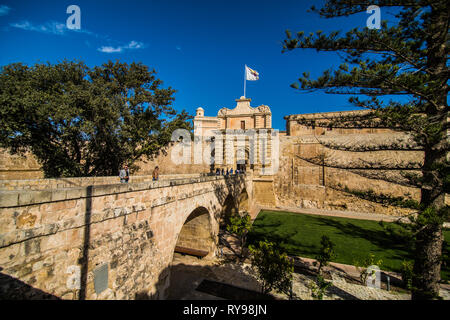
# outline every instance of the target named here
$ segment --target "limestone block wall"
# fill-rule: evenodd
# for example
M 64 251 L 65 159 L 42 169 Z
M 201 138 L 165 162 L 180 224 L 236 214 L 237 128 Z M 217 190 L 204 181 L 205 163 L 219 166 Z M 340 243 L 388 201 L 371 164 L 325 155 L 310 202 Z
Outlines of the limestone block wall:
M 23 156 L 16 155 L 12 155 L 5 150 L 0 148 L 0 180 L 5 179 L 38 179 L 43 177 L 43 173 L 40 169 L 41 167 L 33 156 L 29 153 Z
M 361 152 L 331 151 L 327 150 L 317 141 L 317 137 L 311 136 L 293 137 L 288 136 L 280 138 L 280 164 L 278 172 L 274 176 L 273 185 L 277 206 L 308 208 L 315 208 L 331 210 L 346 210 L 358 212 L 377 213 L 393 215 L 404 215 L 412 211 L 407 209 L 384 205 L 363 199 L 342 191 L 346 187 L 351 190 L 366 191 L 372 191 L 393 197 L 408 197 L 416 200 L 420 199 L 420 190 L 380 179 L 381 176 L 391 178 L 391 181 L 399 181 L 400 173 L 394 170 L 373 170 L 373 163 L 380 162 L 386 165 L 411 161 L 420 161 L 423 156 L 420 151 L 405 151 L 401 152 L 389 151 L 373 151 Z M 319 155 L 325 154 L 325 165 L 319 165 L 310 159 L 317 161 Z M 357 170 L 342 169 L 366 163 L 368 167 L 363 167 Z
M 173 146 L 168 147 L 165 151 L 165 153 L 161 151 L 159 155 L 152 159 L 143 158 L 135 164 L 139 166 L 139 170 L 134 174 L 139 175 L 151 175 L 155 167 L 159 166 L 160 174 L 178 174 L 201 173 L 210 173 L 211 167 L 208 163 L 201 161 L 196 161 L 194 154 L 194 143 L 192 143 L 191 153 L 187 157 L 187 162 L 178 164 L 172 158 L 179 159 L 184 155 Z M 207 143 L 203 143 L 202 148 L 202 152 L 208 152 L 209 144 Z M 195 163 L 200 162 L 202 163 Z
M 208 213 L 209 229 L 215 239 L 218 232 L 218 218 L 221 212 L 225 194 L 244 188 L 244 181 L 214 176 L 127 184 L 101 185 L 53 190 L 30 190 L 0 191 L 0 271 L 1 275 L 0 286 L 0 297 L 39 298 L 47 294 L 64 299 L 107 299 L 164 298 L 170 282 L 170 266 L 179 233 L 188 216 L 200 206 Z
M 155 167 L 159 166 L 160 175 L 169 174 L 206 173 L 210 172 L 210 166 L 206 163 L 195 164 L 194 157 L 194 152 L 193 147 L 191 150 L 190 163 L 176 164 L 172 159 L 172 154 L 174 151 L 174 146 L 170 146 L 165 149 L 160 151 L 158 155 L 151 159 L 143 157 L 134 164 L 140 167 L 139 169 L 131 174 L 136 175 L 151 175 Z M 0 180 L 23 180 L 42 179 L 44 174 L 37 160 L 32 153 L 28 153 L 24 156 L 12 155 L 5 149 L 0 149 Z M 179 155 L 175 153 L 174 157 L 178 159 Z
M 253 179 L 254 200 L 258 205 L 265 206 L 274 207 L 277 205 L 274 191 L 273 178 L 271 177 L 257 177 Z

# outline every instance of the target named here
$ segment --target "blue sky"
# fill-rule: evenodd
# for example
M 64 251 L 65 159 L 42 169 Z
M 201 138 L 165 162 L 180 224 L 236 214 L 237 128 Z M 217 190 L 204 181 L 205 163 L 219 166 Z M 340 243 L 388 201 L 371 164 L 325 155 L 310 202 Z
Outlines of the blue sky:
M 303 113 L 348 110 L 352 109 L 347 100 L 348 96 L 323 94 L 319 92 L 304 94 L 289 87 L 305 71 L 310 71 L 312 77 L 320 75 L 322 70 L 339 65 L 339 57 L 334 53 L 319 53 L 314 50 L 297 50 L 285 53 L 281 52 L 286 30 L 311 32 L 316 31 L 347 30 L 354 27 L 363 28 L 370 14 L 362 13 L 348 18 L 330 19 L 320 19 L 317 14 L 306 12 L 314 1 L 272 0 L 244 1 L 224 0 L 160 0 L 156 1 L 142 0 L 96 0 L 10 1 L 0 0 L 0 66 L 15 62 L 22 62 L 30 65 L 39 62 L 55 63 L 64 59 L 78 59 L 90 66 L 99 65 L 110 60 L 132 61 L 141 62 L 156 70 L 165 87 L 170 86 L 176 90 L 174 106 L 177 110 L 185 109 L 193 115 L 197 107 L 203 107 L 207 116 L 215 116 L 221 107 L 235 108 L 235 100 L 243 95 L 244 64 L 260 73 L 260 81 L 247 81 L 247 97 L 252 99 L 251 105 L 255 107 L 264 104 L 271 108 L 274 128 L 285 130 L 285 115 Z M 81 10 L 81 30 L 75 31 L 66 28 L 67 8 L 71 5 L 78 5 Z

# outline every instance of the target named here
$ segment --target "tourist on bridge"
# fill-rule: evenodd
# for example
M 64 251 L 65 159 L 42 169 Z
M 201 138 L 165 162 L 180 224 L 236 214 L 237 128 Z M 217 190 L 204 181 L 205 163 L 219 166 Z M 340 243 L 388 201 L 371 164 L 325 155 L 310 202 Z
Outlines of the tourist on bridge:
M 127 165 L 125 164 L 122 168 L 119 173 L 120 182 L 123 183 L 128 183 L 129 179 L 129 170 Z
M 153 181 L 158 181 L 159 177 L 159 168 L 157 165 L 153 171 L 152 175 Z

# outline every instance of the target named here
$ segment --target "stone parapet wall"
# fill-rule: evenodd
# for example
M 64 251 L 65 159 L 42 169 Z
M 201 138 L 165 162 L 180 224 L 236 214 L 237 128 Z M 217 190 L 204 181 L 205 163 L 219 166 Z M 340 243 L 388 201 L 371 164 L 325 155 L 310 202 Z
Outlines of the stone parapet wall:
M 120 183 L 120 180 L 118 176 L 105 176 L 103 177 L 88 177 L 68 178 L 46 179 L 16 180 L 0 180 L 0 190 L 39 190 L 52 189 L 71 188 L 95 185 L 107 185 Z M 190 174 L 164 174 L 159 176 L 159 180 L 167 180 L 191 178 L 206 176 L 206 174 L 196 173 Z M 152 182 L 152 175 L 130 175 L 129 183 Z
M 100 185 L 93 185 L 78 187 L 54 189 L 42 190 L 22 190 L 0 191 L 0 208 L 6 208 L 11 207 L 33 205 L 66 200 L 71 200 L 94 196 L 106 196 L 121 193 L 145 191 L 155 189 L 171 187 L 224 180 L 225 179 L 230 181 L 236 178 L 232 176 L 228 177 L 218 176 L 199 176 L 197 177 L 188 177 L 176 179 L 162 179 L 158 181 L 149 181 L 137 183 Z

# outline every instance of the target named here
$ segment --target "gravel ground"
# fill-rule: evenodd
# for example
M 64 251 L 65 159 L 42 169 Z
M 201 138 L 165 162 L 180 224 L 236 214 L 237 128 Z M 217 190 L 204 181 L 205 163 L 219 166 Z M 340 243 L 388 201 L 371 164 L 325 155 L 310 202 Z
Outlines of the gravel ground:
M 225 283 L 250 290 L 259 291 L 260 287 L 249 264 L 239 264 L 216 258 L 209 260 L 204 260 L 189 256 L 184 256 L 180 254 L 175 254 L 172 266 L 171 281 L 172 285 L 169 292 L 169 299 L 191 300 L 221 300 L 221 298 L 204 293 L 195 290 L 203 279 L 207 279 Z M 333 285 L 328 289 L 323 300 L 410 300 L 410 294 L 406 293 L 373 288 L 368 287 L 358 284 L 350 283 L 338 273 L 331 273 Z M 296 299 L 307 300 L 313 300 L 309 286 L 312 281 L 313 277 L 306 274 L 294 273 L 293 292 Z M 441 293 L 445 300 L 450 300 L 450 290 L 442 288 Z M 287 299 L 286 295 L 272 293 L 277 299 Z

